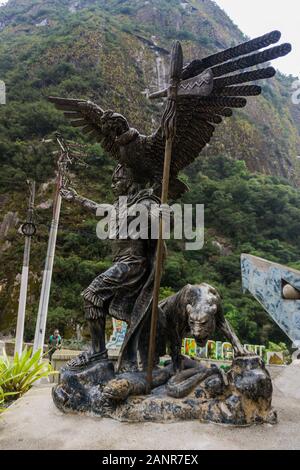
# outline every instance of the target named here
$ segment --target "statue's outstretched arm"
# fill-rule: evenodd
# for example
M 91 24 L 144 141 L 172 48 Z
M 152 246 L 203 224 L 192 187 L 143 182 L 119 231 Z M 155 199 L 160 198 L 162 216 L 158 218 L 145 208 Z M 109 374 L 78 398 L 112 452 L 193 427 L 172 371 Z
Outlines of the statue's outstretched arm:
M 73 203 L 73 202 L 77 203 L 81 205 L 86 209 L 94 213 L 96 213 L 97 209 L 99 206 L 99 204 L 91 200 L 81 196 L 73 189 L 71 188 L 66 189 L 62 188 L 60 191 L 60 196 L 61 194 L 62 198 L 68 201 Z

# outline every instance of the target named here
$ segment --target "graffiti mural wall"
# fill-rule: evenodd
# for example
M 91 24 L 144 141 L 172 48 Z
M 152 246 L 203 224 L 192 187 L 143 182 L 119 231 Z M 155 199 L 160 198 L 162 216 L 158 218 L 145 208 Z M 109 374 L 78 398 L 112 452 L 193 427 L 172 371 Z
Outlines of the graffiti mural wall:
M 227 342 L 209 340 L 205 347 L 199 347 L 194 339 L 190 338 L 184 338 L 182 346 L 182 354 L 186 355 L 193 358 L 194 357 L 206 359 L 221 360 L 226 360 L 231 361 L 234 356 L 233 346 Z M 107 345 L 107 350 L 115 350 L 120 349 L 124 340 L 127 328 L 126 323 L 119 320 L 113 319 L 113 332 Z M 261 345 L 255 345 L 245 344 L 244 346 L 246 350 L 264 358 L 264 354 L 265 346 Z M 276 360 L 274 360 L 274 354 L 267 354 L 266 360 L 267 364 L 271 363 L 284 364 L 283 358 L 281 362 L 280 359 L 283 354 L 277 353 Z

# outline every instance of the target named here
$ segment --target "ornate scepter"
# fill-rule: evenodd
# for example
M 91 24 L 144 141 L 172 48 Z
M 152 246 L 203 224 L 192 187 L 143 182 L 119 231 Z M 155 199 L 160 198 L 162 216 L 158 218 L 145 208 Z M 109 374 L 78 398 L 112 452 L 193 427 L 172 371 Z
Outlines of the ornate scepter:
M 180 42 L 176 41 L 173 45 L 171 55 L 170 78 L 170 85 L 168 91 L 168 103 L 162 119 L 162 128 L 164 136 L 166 140 L 164 162 L 161 199 L 161 204 L 166 204 L 168 199 L 170 172 L 172 153 L 172 146 L 176 133 L 176 106 L 178 86 L 181 76 L 183 65 L 183 57 L 182 48 Z M 156 253 L 156 258 L 155 275 L 153 296 L 151 322 L 149 350 L 148 357 L 148 362 L 147 381 L 150 388 L 152 380 L 152 375 L 155 353 L 155 346 L 157 325 L 158 311 L 159 293 L 161 280 L 163 259 L 163 220 L 160 214 L 158 239 Z
M 210 69 L 195 77 L 183 81 L 181 80 L 183 68 L 183 55 L 181 43 L 176 41 L 172 45 L 170 71 L 170 84 L 167 91 L 168 102 L 162 120 L 162 130 L 165 141 L 165 149 L 161 199 L 161 205 L 167 204 L 168 200 L 170 173 L 172 157 L 172 147 L 176 134 L 176 114 L 177 98 L 180 96 L 206 96 L 211 93 L 213 86 L 213 76 Z M 163 262 L 163 234 L 164 230 L 162 214 L 160 213 L 158 240 L 157 244 L 155 273 L 151 321 L 150 337 L 148 358 L 147 383 L 151 388 L 153 367 L 155 358 L 155 347 L 158 313 L 159 292 L 161 281 Z M 151 100 L 162 96 L 161 91 L 149 96 Z

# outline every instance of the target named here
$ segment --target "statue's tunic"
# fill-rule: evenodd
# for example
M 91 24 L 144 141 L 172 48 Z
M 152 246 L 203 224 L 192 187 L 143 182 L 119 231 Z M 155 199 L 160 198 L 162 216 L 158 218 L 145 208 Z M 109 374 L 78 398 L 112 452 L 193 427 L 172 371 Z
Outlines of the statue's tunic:
M 154 251 L 154 246 L 153 241 L 145 239 L 131 239 L 129 233 L 126 239 L 120 239 L 120 228 L 122 221 L 122 216 L 118 201 L 114 206 L 116 211 L 118 223 L 115 228 L 114 239 L 111 240 L 113 256 L 113 265 L 106 271 L 95 278 L 88 288 L 83 291 L 82 295 L 85 300 L 85 308 L 86 318 L 90 320 L 99 318 L 107 313 L 116 318 L 130 323 L 132 310 L 137 299 L 149 277 L 153 263 Z M 152 207 L 156 207 L 159 203 L 159 199 L 153 195 L 151 190 L 142 190 L 133 197 L 128 198 L 128 202 L 124 209 L 128 209 L 134 205 L 140 204 L 147 209 L 149 216 L 155 214 Z M 127 218 L 127 228 L 134 218 L 130 214 Z

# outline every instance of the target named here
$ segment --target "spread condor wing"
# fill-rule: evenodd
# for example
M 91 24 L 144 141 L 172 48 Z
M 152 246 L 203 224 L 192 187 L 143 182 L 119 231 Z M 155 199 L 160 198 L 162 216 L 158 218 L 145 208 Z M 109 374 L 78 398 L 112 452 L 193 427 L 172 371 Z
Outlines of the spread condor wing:
M 281 33 L 277 30 L 265 35 L 228 49 L 198 60 L 193 61 L 183 68 L 181 87 L 188 80 L 192 82 L 199 74 L 207 72 L 213 81 L 212 91 L 209 95 L 204 97 L 188 96 L 184 93 L 178 96 L 176 120 L 176 136 L 173 144 L 170 185 L 170 195 L 177 198 L 185 190 L 185 186 L 178 178 L 178 173 L 195 160 L 206 145 L 210 142 L 216 126 L 221 124 L 224 118 L 232 116 L 234 109 L 246 107 L 248 97 L 260 95 L 262 90 L 257 81 L 274 77 L 276 70 L 268 64 L 265 68 L 260 65 L 288 54 L 291 50 L 291 45 L 287 43 L 280 45 L 267 47 L 280 41 Z M 74 100 L 50 97 L 57 108 L 63 110 L 66 117 L 70 119 L 73 126 L 82 128 L 84 132 L 96 138 L 113 157 L 126 163 L 137 174 L 145 173 L 145 178 L 152 184 L 161 181 L 163 169 L 165 141 L 160 126 L 154 134 L 147 136 L 142 136 L 136 131 L 128 128 L 127 134 L 131 132 L 133 138 L 139 138 L 139 159 L 131 152 L 123 152 L 121 158 L 120 147 L 112 138 L 110 133 L 106 134 L 103 128 L 103 116 L 105 112 L 96 104 L 83 100 Z M 158 96 L 167 96 L 167 90 L 163 90 Z

